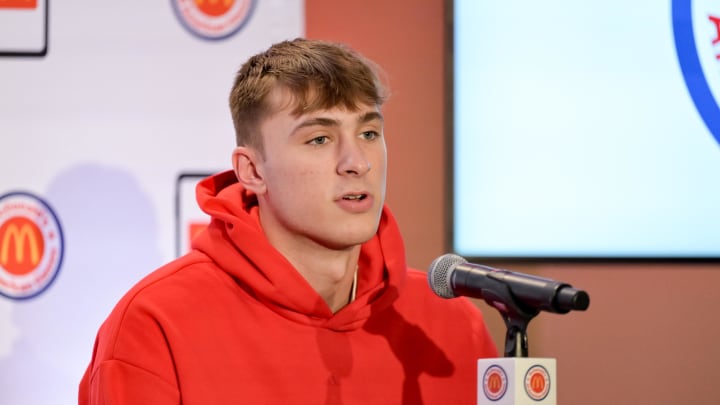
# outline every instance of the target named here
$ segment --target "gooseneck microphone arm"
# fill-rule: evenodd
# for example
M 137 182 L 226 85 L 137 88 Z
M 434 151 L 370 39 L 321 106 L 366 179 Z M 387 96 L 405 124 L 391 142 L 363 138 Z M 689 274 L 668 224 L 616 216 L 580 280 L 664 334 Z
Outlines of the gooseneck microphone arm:
M 470 263 L 459 255 L 446 254 L 433 261 L 428 272 L 428 279 L 431 289 L 439 296 L 445 298 L 464 296 L 483 299 L 489 305 L 499 311 L 507 327 L 505 346 L 505 357 L 528 357 L 529 353 L 528 347 L 527 328 L 529 323 L 541 310 L 557 313 L 566 313 L 572 310 L 585 310 L 589 305 L 589 296 L 585 291 L 574 289 L 568 284 L 534 276 Z

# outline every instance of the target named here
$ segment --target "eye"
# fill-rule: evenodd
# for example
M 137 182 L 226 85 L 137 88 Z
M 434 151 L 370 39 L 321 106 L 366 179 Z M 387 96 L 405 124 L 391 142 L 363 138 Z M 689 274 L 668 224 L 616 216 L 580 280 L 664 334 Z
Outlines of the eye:
M 369 141 L 377 139 L 380 136 L 378 132 L 374 131 L 366 131 L 361 133 L 361 137 Z
M 307 142 L 307 144 L 314 145 L 321 145 L 327 143 L 329 140 L 328 136 L 323 136 L 325 135 L 321 136 L 318 136 L 313 138 Z

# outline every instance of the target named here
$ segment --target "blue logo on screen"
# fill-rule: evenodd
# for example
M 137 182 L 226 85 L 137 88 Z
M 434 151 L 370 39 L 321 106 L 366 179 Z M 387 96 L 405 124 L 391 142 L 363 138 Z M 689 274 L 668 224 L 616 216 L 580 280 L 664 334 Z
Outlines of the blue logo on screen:
M 703 69 L 702 61 L 711 59 L 715 62 L 713 73 L 717 74 L 720 63 L 720 10 L 715 14 L 709 11 L 702 13 L 703 17 L 693 21 L 692 0 L 672 0 L 672 19 L 676 51 L 687 88 L 696 107 L 705 124 L 717 141 L 720 143 L 720 108 L 713 93 L 713 87 L 720 92 L 720 88 L 711 85 Z M 695 28 L 707 28 L 715 33 L 705 38 L 698 38 L 696 42 Z M 707 24 L 707 27 L 699 26 L 694 28 L 694 24 Z

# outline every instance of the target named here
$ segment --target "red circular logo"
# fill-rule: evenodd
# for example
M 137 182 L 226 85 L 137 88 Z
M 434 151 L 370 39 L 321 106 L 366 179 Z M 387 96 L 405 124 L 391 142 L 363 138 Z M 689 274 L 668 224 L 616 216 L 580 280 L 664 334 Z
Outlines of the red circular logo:
M 492 365 L 486 369 L 483 378 L 483 392 L 488 399 L 492 401 L 497 401 L 505 395 L 508 387 L 507 376 L 503 368 L 497 365 Z
M 13 275 L 20 276 L 28 274 L 39 264 L 45 253 L 45 242 L 40 229 L 36 223 L 24 217 L 17 216 L 10 218 L 0 225 L 0 263 L 6 271 Z
M 23 192 L 16 192 L 0 196 L 0 295 L 18 299 L 29 298 L 38 294 L 48 287 L 58 273 L 62 261 L 63 247 L 63 237 L 59 222 L 54 213 L 46 203 L 34 195 Z
M 236 1 L 230 0 L 196 0 L 195 2 L 199 10 L 209 16 L 216 17 L 221 16 L 228 12 Z
M 550 388 L 550 378 L 546 369 L 540 365 L 535 365 L 530 368 L 526 374 L 524 382 L 525 390 L 529 397 L 538 401 L 543 399 L 548 395 Z
M 249 19 L 255 5 L 255 0 L 171 0 L 175 13 L 185 28 L 193 34 L 205 39 L 216 40 L 225 39 L 235 34 Z

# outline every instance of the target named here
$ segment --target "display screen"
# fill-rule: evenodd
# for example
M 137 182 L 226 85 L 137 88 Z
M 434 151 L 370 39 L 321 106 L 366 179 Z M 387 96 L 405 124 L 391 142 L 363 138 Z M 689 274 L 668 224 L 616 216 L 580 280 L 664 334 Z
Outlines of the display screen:
M 464 256 L 478 258 L 529 259 L 720 259 L 720 108 L 720 3 L 715 1 L 623 1 L 585 2 L 557 0 L 539 2 L 521 1 L 454 0 L 453 15 L 453 157 L 452 250 Z

